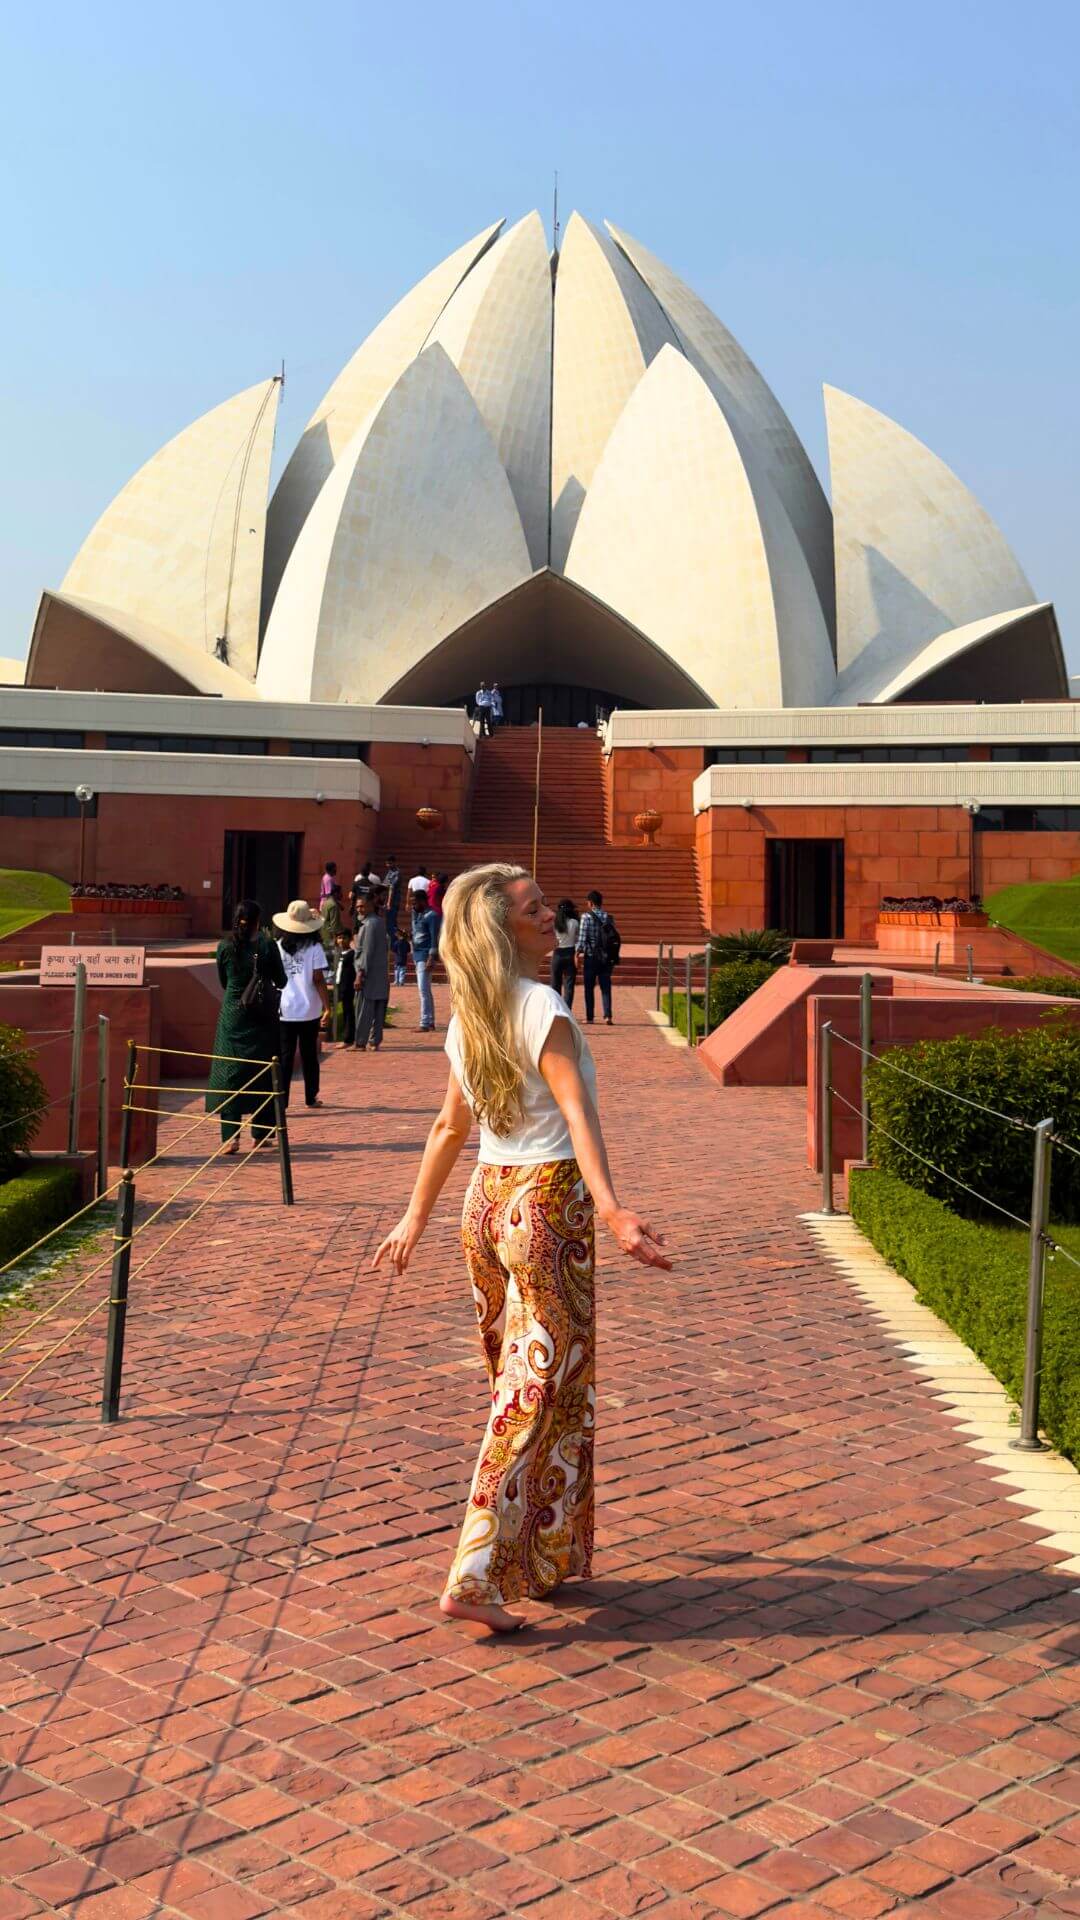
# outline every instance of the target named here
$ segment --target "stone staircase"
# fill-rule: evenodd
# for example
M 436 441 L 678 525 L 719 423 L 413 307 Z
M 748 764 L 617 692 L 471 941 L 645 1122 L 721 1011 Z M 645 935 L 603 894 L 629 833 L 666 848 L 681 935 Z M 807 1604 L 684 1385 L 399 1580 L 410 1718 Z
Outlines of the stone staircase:
M 655 945 L 662 939 L 681 945 L 700 943 L 702 931 L 695 860 L 691 849 L 610 846 L 605 837 L 602 759 L 599 741 L 590 730 L 545 729 L 542 748 L 537 876 L 551 904 L 566 894 L 583 907 L 586 893 L 596 887 L 614 916 L 624 942 L 653 948 L 642 969 L 627 955 L 619 977 L 655 970 Z M 414 872 L 417 862 L 455 875 L 465 867 L 499 859 L 532 865 L 537 729 L 505 729 L 479 743 L 468 837 L 456 841 L 418 831 L 398 845 L 401 868 Z

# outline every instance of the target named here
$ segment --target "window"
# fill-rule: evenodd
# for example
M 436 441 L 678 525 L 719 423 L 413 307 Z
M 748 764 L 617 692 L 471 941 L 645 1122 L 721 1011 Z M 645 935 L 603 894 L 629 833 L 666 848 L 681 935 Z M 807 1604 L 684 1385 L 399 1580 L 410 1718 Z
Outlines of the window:
M 111 732 L 106 734 L 106 749 L 118 751 L 199 754 L 265 755 L 267 747 L 266 739 L 250 739 L 242 737 L 193 734 L 171 734 L 161 735 L 138 733 Z
M 73 792 L 36 792 L 13 790 L 0 790 L 0 816 L 14 818 L 76 819 L 80 817 L 80 805 Z M 86 806 L 87 816 L 92 818 L 97 816 L 97 794 Z
M 42 728 L 20 728 L 2 727 L 0 731 L 0 747 L 76 748 L 81 750 L 86 746 L 83 732 Z
M 363 743 L 337 740 L 290 740 L 288 744 L 291 755 L 306 757 L 352 759 L 359 760 L 364 758 L 366 749 Z
M 717 747 L 709 750 L 707 764 L 722 765 L 787 764 L 788 750 L 783 747 Z
M 969 749 L 962 745 L 905 745 L 901 746 L 869 745 L 863 746 L 814 747 L 809 750 L 809 763 L 814 764 L 916 764 L 968 761 Z
M 1069 761 L 1080 759 L 1080 744 L 1069 742 L 1063 743 L 994 745 L 990 749 L 990 758 L 995 761 L 1020 762 Z
M 1013 806 L 984 806 L 974 817 L 975 831 L 1080 831 L 1080 806 L 1053 806 L 1035 807 Z

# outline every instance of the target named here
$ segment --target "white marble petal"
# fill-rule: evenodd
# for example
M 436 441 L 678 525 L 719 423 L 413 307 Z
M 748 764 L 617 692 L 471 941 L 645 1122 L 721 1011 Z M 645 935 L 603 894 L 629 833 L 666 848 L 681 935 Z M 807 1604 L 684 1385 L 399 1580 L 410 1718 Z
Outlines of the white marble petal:
M 143 617 L 66 593 L 45 591 L 41 596 L 25 672 L 25 684 L 32 687 L 149 693 L 186 693 L 254 701 L 258 698 L 251 680 L 203 650 L 162 631 Z
M 259 693 L 265 698 L 376 703 L 437 644 L 472 615 L 532 573 L 530 557 L 511 488 L 480 413 L 464 381 L 441 346 L 433 344 L 410 363 L 383 402 L 342 452 L 305 523 L 282 580 L 266 632 L 258 675 Z
M 901 652 L 862 655 L 838 682 L 832 703 L 846 706 L 865 703 L 889 704 L 909 696 L 929 677 L 962 661 L 978 673 L 978 691 L 970 695 L 990 701 L 1021 698 L 1026 680 L 1034 693 L 1050 698 L 1066 697 L 1068 685 L 1052 603 L 1040 603 L 996 614 L 947 631 Z M 991 657 L 991 644 L 1008 641 L 1008 668 L 1003 668 L 999 645 L 995 645 L 996 658 Z
M 534 211 L 497 239 L 464 279 L 433 328 L 431 339 L 442 346 L 461 373 L 490 432 L 514 493 L 534 568 L 547 565 L 550 482 L 550 437 L 552 289 L 550 258 L 541 217 Z
M 876 664 L 894 657 L 898 669 L 914 647 L 951 629 L 1035 602 L 1035 593 L 999 529 L 971 492 L 935 454 L 893 420 L 852 396 L 826 385 L 825 392 L 836 544 L 838 669 L 842 673 L 865 654 Z
M 828 501 L 803 446 L 781 404 L 737 340 L 696 293 L 651 252 L 627 234 L 606 221 L 609 233 L 656 297 L 675 330 L 680 345 L 705 379 L 722 408 L 748 462 L 760 468 L 778 495 L 805 554 L 830 634 L 834 632 L 835 608 L 832 522 Z
M 424 348 L 447 302 L 502 228 L 501 219 L 455 250 L 405 294 L 371 332 L 332 383 L 312 415 L 277 484 L 270 505 L 267 532 L 267 552 L 262 601 L 262 623 L 264 630 L 276 591 L 301 527 L 336 459 L 374 408 L 379 405 L 410 361 Z
M 551 566 L 563 570 L 580 508 L 609 437 L 640 377 L 664 344 L 677 345 L 675 333 L 652 294 L 609 237 L 574 212 L 568 222 L 559 257 L 555 285 L 552 451 L 552 505 Z
M 61 591 L 114 609 L 211 655 L 220 636 L 227 638 L 229 665 L 253 680 L 257 657 L 259 597 L 263 558 L 268 483 L 280 382 L 276 379 L 253 386 L 203 415 L 160 449 L 127 483 L 95 524 L 65 575 Z
M 830 641 L 805 558 L 777 495 L 766 480 L 749 472 L 729 423 L 700 374 L 676 348 L 662 349 L 636 388 L 608 441 L 579 516 L 566 567 L 567 576 L 600 598 L 649 636 L 715 703 L 729 708 L 813 705 L 828 699 L 835 681 Z

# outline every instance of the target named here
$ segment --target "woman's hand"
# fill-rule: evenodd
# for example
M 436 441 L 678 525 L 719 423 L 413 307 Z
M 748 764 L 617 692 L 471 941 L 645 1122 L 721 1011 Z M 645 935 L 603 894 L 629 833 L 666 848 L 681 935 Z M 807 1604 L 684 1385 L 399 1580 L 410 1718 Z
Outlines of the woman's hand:
M 618 1206 L 605 1217 L 605 1223 L 623 1252 L 644 1265 L 670 1271 L 673 1266 L 672 1260 L 663 1250 L 663 1235 L 653 1230 L 648 1222 L 627 1208 Z
M 400 1275 L 405 1272 L 412 1253 L 426 1225 L 426 1220 L 408 1210 L 381 1243 L 372 1260 L 372 1270 L 379 1265 L 384 1254 L 388 1254 L 391 1268 Z

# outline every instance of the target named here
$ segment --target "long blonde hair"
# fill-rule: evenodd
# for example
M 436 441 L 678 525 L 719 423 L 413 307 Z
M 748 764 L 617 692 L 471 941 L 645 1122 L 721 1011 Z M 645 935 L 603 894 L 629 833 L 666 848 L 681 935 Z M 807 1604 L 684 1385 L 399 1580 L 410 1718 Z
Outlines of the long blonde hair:
M 478 1118 L 495 1136 L 506 1137 L 522 1119 L 524 1072 L 512 1020 L 513 995 L 519 978 L 517 947 L 508 929 L 509 903 L 507 888 L 512 881 L 530 878 L 526 869 L 507 863 L 493 863 L 470 869 L 454 879 L 445 895 L 439 953 L 445 964 L 460 1036 L 464 1088 Z

